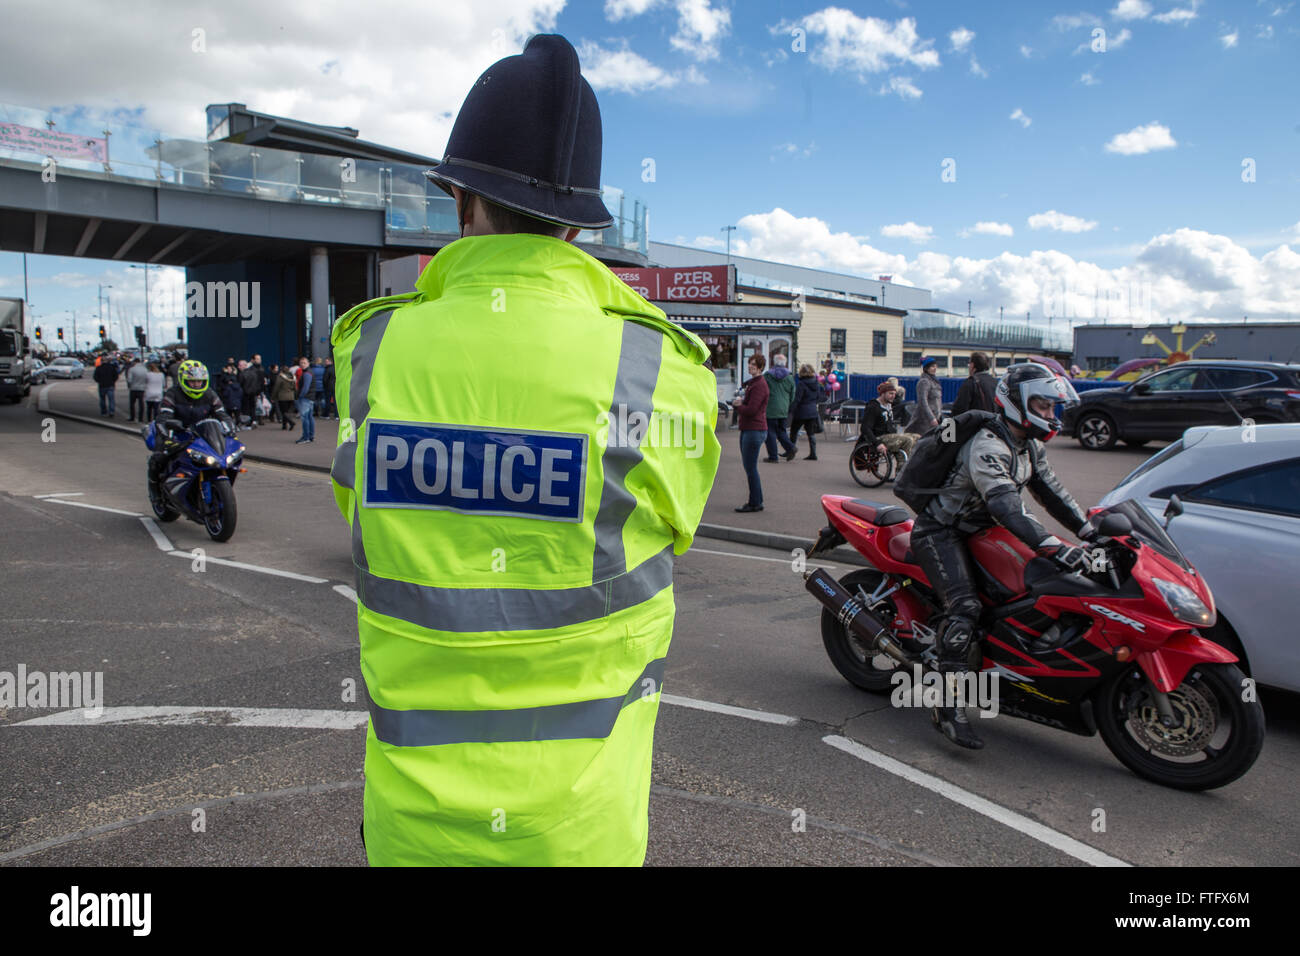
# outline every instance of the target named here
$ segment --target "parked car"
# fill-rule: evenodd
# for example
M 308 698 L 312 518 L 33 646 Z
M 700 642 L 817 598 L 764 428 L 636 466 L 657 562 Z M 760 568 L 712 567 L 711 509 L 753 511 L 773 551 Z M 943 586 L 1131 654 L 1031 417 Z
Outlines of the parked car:
M 1300 365 L 1265 362 L 1196 360 L 1180 363 L 1148 375 L 1125 387 L 1094 389 L 1081 393 L 1079 404 L 1065 411 L 1062 429 L 1089 450 L 1111 449 L 1119 439 L 1136 448 L 1151 440 L 1175 440 L 1188 428 L 1203 425 L 1232 425 L 1247 417 L 1258 424 L 1300 422 Z
M 1158 515 L 1166 511 L 1176 494 L 1183 511 L 1170 517 L 1166 531 L 1209 585 L 1218 610 L 1217 622 L 1204 635 L 1235 652 L 1244 662 L 1243 670 L 1260 683 L 1300 692 L 1300 638 L 1294 625 L 1300 614 L 1300 594 L 1295 585 L 1295 571 L 1300 565 L 1300 424 L 1289 423 L 1241 427 L 1196 427 L 1140 465 L 1100 501 L 1101 508 L 1133 498 Z
M 33 385 L 45 384 L 46 380 L 46 365 L 41 359 L 33 359 L 32 363 L 30 380 Z
M 84 374 L 84 365 L 76 359 L 68 357 L 61 357 L 52 361 L 44 370 L 46 375 L 51 378 L 82 378 Z

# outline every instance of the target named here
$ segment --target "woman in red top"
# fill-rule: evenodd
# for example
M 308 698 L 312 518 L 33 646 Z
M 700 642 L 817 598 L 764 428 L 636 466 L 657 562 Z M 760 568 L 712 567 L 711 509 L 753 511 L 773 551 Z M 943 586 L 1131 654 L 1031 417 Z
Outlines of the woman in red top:
M 749 484 L 749 499 L 746 504 L 733 510 L 742 513 L 763 511 L 763 495 L 757 466 L 760 451 L 766 438 L 768 427 L 766 413 L 770 389 L 762 374 L 765 364 L 765 357 L 760 353 L 752 356 L 748 362 L 749 380 L 744 383 L 744 397 L 733 401 L 739 414 L 741 456 Z

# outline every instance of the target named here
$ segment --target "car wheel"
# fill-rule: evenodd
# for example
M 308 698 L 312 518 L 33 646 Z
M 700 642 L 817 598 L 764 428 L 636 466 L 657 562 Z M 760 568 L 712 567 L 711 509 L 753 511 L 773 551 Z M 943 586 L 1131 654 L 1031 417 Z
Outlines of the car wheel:
M 1076 427 L 1076 435 L 1081 446 L 1090 450 L 1106 450 L 1113 447 L 1117 439 L 1115 426 L 1109 417 L 1101 413 L 1091 412 L 1081 417 Z

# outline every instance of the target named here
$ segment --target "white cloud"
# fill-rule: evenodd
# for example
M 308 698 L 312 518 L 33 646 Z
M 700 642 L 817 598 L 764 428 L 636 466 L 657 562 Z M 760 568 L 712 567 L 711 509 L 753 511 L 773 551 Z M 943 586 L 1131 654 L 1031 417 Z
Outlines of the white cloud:
M 742 255 L 869 276 L 892 273 L 894 281 L 931 289 L 935 306 L 962 307 L 971 299 L 976 315 L 996 315 L 1000 306 L 1013 316 L 1030 312 L 1037 321 L 1049 313 L 1086 319 L 1109 314 L 1114 320 L 1201 319 L 1280 318 L 1295 317 L 1294 290 L 1300 283 L 1300 255 L 1285 244 L 1258 258 L 1226 237 L 1187 228 L 1156 236 L 1138 248 L 1131 263 L 1110 270 L 1055 250 L 1037 250 L 1022 256 L 1006 252 L 985 260 L 921 250 L 914 259 L 883 252 L 847 232 L 833 232 L 827 223 L 815 217 L 797 218 L 782 208 L 741 218 L 732 250 Z
M 1095 78 L 1091 72 L 1086 72 L 1080 76 L 1080 82 L 1086 86 L 1097 85 L 1101 82 Z
M 792 142 L 787 142 L 774 147 L 770 160 L 775 161 L 778 157 L 799 158 L 809 158 L 818 148 L 815 142 L 810 142 L 807 146 L 801 147 Z
M 1126 133 L 1116 134 L 1104 147 L 1106 151 L 1126 155 L 1139 155 L 1157 150 L 1173 148 L 1178 145 L 1167 128 L 1156 121 L 1146 125 L 1137 127 Z
M 1239 34 L 1235 29 L 1233 32 L 1221 35 L 1219 38 L 1225 49 L 1235 48 L 1238 44 Z
M 1018 107 L 1009 117 L 1009 119 L 1019 121 L 1024 128 L 1027 128 L 1032 123 L 1032 119 L 1025 115 L 1022 109 Z
M 722 249 L 726 247 L 726 243 L 723 240 L 716 237 L 704 235 L 697 236 L 693 239 L 689 239 L 682 235 L 678 235 L 671 240 L 672 244 L 708 249 Z
M 1272 25 L 1259 25 L 1257 33 L 1257 39 L 1267 40 L 1272 38 L 1274 33 L 1274 29 Z
M 709 0 L 675 0 L 678 17 L 677 32 L 669 39 L 672 47 L 685 52 L 701 60 L 710 60 L 718 57 L 718 43 L 730 31 L 730 10 L 711 7 Z
M 1108 37 L 1107 46 L 1107 50 L 1117 49 L 1124 45 L 1132 36 L 1131 31 L 1126 28 L 1122 28 L 1119 33 L 1112 37 Z
M 1295 226 L 1291 227 L 1291 233 L 1292 237 L 1295 241 L 1300 242 L 1300 222 L 1296 222 Z
M 847 10 L 835 7 L 828 7 L 795 21 L 782 23 L 770 29 L 774 35 L 788 35 L 792 26 L 802 27 L 810 37 L 820 37 L 816 44 L 810 44 L 812 61 L 830 70 L 843 69 L 857 74 L 865 80 L 865 74 L 883 72 L 904 63 L 923 69 L 937 68 L 941 62 L 931 40 L 918 37 L 914 18 L 904 18 L 893 22 L 873 17 L 862 18 Z
M 951 48 L 954 52 L 959 52 L 965 50 L 974 39 L 977 34 L 963 26 L 949 33 L 949 37 Z
M 890 76 L 887 84 L 882 85 L 879 91 L 881 95 L 896 93 L 903 99 L 916 99 L 922 96 L 922 91 L 911 82 L 909 77 Z
M 357 127 L 362 138 L 430 156 L 442 155 L 451 124 L 474 80 L 497 59 L 518 52 L 529 35 L 554 32 L 564 0 L 476 0 L 471 4 L 432 3 L 359 18 L 353 0 L 316 0 L 308 16 L 286 18 L 285 8 L 260 0 L 224 0 L 196 17 L 196 7 L 156 0 L 124 6 L 89 29 L 70 29 L 71 8 L 37 0 L 7 0 L 3 20 L 21 30 L 22 42 L 4 42 L 5 101 L 20 103 L 76 103 L 100 114 L 131 103 L 145 106 L 126 121 L 173 136 L 206 137 L 203 105 L 239 101 L 253 109 L 322 124 Z M 190 38 L 196 25 L 206 29 L 206 53 L 192 52 Z M 186 42 L 158 43 L 158 37 L 183 37 Z M 77 63 L 76 70 L 56 68 L 59 63 Z M 417 27 L 391 30 L 396 21 Z M 336 61 L 326 73 L 321 66 Z
M 1029 216 L 1027 222 L 1031 229 L 1050 229 L 1056 231 L 1072 233 L 1079 233 L 1092 230 L 1097 226 L 1097 222 L 1061 213 L 1054 210 Z
M 669 73 L 628 48 L 625 41 L 620 49 L 607 49 L 593 43 L 582 43 L 579 51 L 583 75 L 596 91 L 606 90 L 629 93 L 637 93 L 655 89 L 672 87 L 679 82 L 679 77 Z
M 1192 0 L 1191 7 L 1174 8 L 1152 17 L 1152 21 L 1163 23 L 1176 23 L 1185 25 L 1198 16 L 1197 11 L 1200 4 L 1198 0 Z
M 1028 58 L 1032 56 L 1033 52 L 1032 48 L 1026 45 L 1021 44 L 1019 48 L 1019 51 L 1023 57 Z
M 1143 19 L 1150 15 L 1153 6 L 1145 0 L 1120 0 L 1119 4 L 1110 11 L 1112 17 L 1121 20 Z
M 979 221 L 968 229 L 962 231 L 959 235 L 963 238 L 967 238 L 972 235 L 993 235 L 1009 237 L 1014 234 L 1014 229 L 1010 224 L 993 221 Z
M 982 78 L 987 78 L 989 74 L 979 63 L 976 57 L 973 54 L 970 59 L 970 73 Z
M 607 19 L 614 22 L 627 18 L 639 16 L 652 7 L 659 4 L 662 0 L 605 0 L 604 11 Z
M 933 229 L 929 226 L 922 226 L 910 220 L 902 224 L 893 224 L 884 226 L 880 231 L 882 236 L 893 238 L 903 238 L 918 244 L 923 244 L 933 239 Z

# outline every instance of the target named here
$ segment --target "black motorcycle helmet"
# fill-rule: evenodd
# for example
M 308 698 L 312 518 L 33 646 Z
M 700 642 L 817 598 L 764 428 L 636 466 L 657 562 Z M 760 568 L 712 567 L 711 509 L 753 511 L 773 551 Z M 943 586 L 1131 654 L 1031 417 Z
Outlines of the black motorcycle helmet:
M 1060 431 L 1061 423 L 1055 416 L 1056 404 L 1074 405 L 1080 400 L 1071 383 L 1040 363 L 1026 362 L 1010 366 L 1000 380 L 996 392 L 996 401 L 1003 416 L 1009 421 L 1026 429 L 1031 437 L 1047 442 Z M 1033 412 L 1030 400 L 1036 397 L 1048 399 L 1052 404 L 1053 410 L 1050 417 L 1045 418 Z

